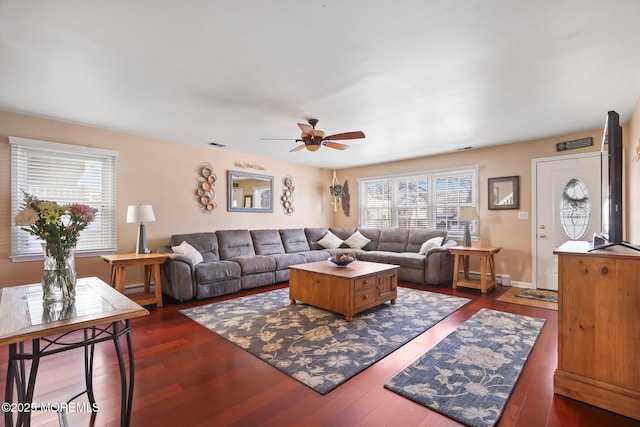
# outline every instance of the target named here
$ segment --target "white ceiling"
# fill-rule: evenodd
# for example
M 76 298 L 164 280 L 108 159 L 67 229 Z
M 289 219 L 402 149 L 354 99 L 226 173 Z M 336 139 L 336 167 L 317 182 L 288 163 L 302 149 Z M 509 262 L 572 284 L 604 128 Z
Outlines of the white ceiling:
M 404 159 L 476 147 L 513 142 L 599 128 L 608 110 L 617 110 L 626 124 L 640 95 L 640 0 L 322 0 L 130 0 L 0 0 L 0 108 L 113 130 L 202 146 L 211 141 L 227 145 L 222 149 L 332 169 Z M 320 119 L 318 127 L 330 134 L 362 129 L 368 137 L 350 142 L 351 148 L 343 152 L 325 147 L 314 153 L 305 150 L 289 153 L 295 141 L 263 141 L 261 137 L 297 138 L 301 135 L 296 123 L 311 117 Z

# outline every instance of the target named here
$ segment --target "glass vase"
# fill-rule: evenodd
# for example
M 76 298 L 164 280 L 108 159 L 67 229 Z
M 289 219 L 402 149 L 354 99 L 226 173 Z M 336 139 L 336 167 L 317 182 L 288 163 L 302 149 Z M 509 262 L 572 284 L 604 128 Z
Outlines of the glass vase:
M 75 247 L 51 243 L 43 243 L 44 267 L 42 278 L 43 301 L 48 302 L 53 302 L 70 301 L 75 299 L 76 278 L 75 261 Z

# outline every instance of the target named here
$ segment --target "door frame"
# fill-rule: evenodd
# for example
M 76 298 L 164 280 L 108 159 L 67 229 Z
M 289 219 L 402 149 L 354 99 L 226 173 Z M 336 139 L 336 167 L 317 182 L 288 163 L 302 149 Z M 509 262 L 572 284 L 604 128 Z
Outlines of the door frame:
M 592 152 L 569 155 L 553 156 L 541 158 L 533 158 L 531 161 L 531 196 L 531 211 L 531 224 L 532 264 L 532 287 L 538 290 L 538 279 L 537 275 L 538 269 L 537 238 L 538 227 L 537 220 L 537 202 L 538 198 L 537 187 L 537 167 L 538 163 L 553 161 L 570 160 L 598 156 L 602 155 L 601 151 L 592 151 Z M 600 200 L 602 200 L 602 184 L 600 185 Z M 600 170 L 601 178 L 602 183 L 602 165 Z M 599 219 L 601 224 L 602 218 Z

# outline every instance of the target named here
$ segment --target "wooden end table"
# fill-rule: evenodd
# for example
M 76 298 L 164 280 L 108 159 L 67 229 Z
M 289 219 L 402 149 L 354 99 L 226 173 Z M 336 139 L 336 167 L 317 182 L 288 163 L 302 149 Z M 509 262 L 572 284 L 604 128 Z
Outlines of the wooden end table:
M 486 294 L 489 288 L 495 288 L 496 283 L 496 279 L 494 255 L 500 251 L 503 247 L 481 247 L 457 246 L 448 249 L 454 256 L 454 266 L 453 289 L 455 289 L 459 286 L 476 289 L 480 289 L 482 294 Z M 475 256 L 480 257 L 480 279 L 474 279 L 469 277 L 469 260 L 470 256 Z M 462 260 L 464 275 L 463 279 L 458 278 L 459 272 L 460 257 Z M 487 281 L 487 265 L 489 267 L 491 278 Z
M 144 276 L 144 290 L 141 292 L 130 293 L 126 295 L 140 305 L 156 304 L 158 308 L 163 306 L 161 281 L 160 266 L 168 257 L 168 255 L 155 253 L 147 254 L 142 254 L 131 253 L 125 254 L 104 255 L 100 257 L 110 264 L 110 284 L 120 292 L 125 294 L 125 273 L 126 267 L 139 266 L 144 266 L 145 271 Z M 155 293 L 151 292 L 150 287 L 152 272 L 154 277 Z

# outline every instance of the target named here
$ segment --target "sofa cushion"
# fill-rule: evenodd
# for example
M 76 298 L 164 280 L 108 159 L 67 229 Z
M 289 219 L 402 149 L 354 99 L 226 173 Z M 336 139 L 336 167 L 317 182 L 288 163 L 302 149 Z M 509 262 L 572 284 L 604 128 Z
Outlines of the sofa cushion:
M 203 261 L 203 257 L 201 253 L 195 249 L 195 248 L 185 241 L 183 241 L 180 245 L 176 246 L 172 246 L 171 248 L 173 252 L 178 254 L 183 255 L 190 259 L 192 264 L 195 265 Z
M 251 255 L 247 256 L 230 257 L 229 261 L 237 262 L 240 265 L 242 276 L 268 272 L 274 272 L 276 269 L 276 261 L 271 256 L 261 255 Z
M 418 253 L 422 255 L 426 254 L 430 249 L 441 246 L 443 241 L 443 237 L 435 237 L 433 238 L 428 240 L 422 244 Z
M 331 256 L 330 252 L 329 252 L 325 250 L 312 250 L 310 251 L 300 252 L 299 254 L 303 255 L 307 262 L 325 261 L 326 260 Z
M 253 242 L 254 249 L 257 255 L 285 254 L 285 250 L 278 230 L 274 229 L 266 229 L 264 230 L 251 230 L 250 232 Z
M 234 278 L 239 278 L 241 275 L 241 271 L 240 267 L 237 263 L 229 261 L 217 261 L 215 262 L 205 262 L 198 264 L 195 268 L 195 273 L 196 283 L 200 285 L 222 281 Z
M 284 247 L 286 253 L 292 253 L 296 252 L 309 251 L 310 247 L 303 229 L 281 229 L 279 231 L 281 238 L 282 243 Z
M 185 241 L 199 252 L 200 252 L 205 262 L 212 261 L 219 261 L 220 259 L 218 241 L 216 233 L 210 232 L 199 232 L 201 233 L 178 234 L 171 236 L 170 241 L 171 246 L 176 246 Z
M 409 229 L 399 229 L 382 229 L 381 231 L 380 238 L 377 250 L 379 251 L 402 252 L 407 251 L 407 245 L 409 233 Z M 417 248 L 414 252 L 418 252 Z
M 392 264 L 399 265 L 400 267 L 417 269 L 422 270 L 425 268 L 425 256 L 417 253 L 409 252 L 402 253 L 389 253 L 389 263 Z
M 356 249 L 361 249 L 372 240 L 362 235 L 357 229 L 353 234 L 344 241 L 345 244 L 351 248 Z
M 305 228 L 304 231 L 311 251 L 312 250 L 320 250 L 325 249 L 317 243 L 318 241 L 324 237 L 328 230 L 328 228 L 324 228 L 320 227 L 321 228 Z
M 329 230 L 330 231 L 336 236 L 340 239 L 344 241 L 345 240 L 353 234 L 356 230 L 356 228 L 340 228 L 330 227 Z M 345 244 L 343 244 L 342 247 L 349 247 Z
M 228 259 L 241 256 L 256 256 L 250 232 L 247 230 L 220 230 L 216 232 L 218 238 L 220 258 L 223 259 Z
M 307 262 L 306 258 L 300 253 L 286 253 L 284 254 L 273 254 L 269 256 L 275 260 L 276 264 L 276 270 L 283 270 L 287 268 L 292 265 L 303 264 Z
M 340 247 L 341 244 L 342 246 L 343 240 L 336 236 L 330 231 L 327 231 L 327 232 L 324 237 L 317 242 L 319 245 L 326 249 L 334 249 Z
M 371 240 L 370 242 L 365 245 L 362 249 L 369 251 L 373 251 L 377 250 L 380 238 L 381 229 L 377 228 L 359 228 L 358 231 L 365 237 Z
M 391 264 L 390 259 L 391 252 L 383 251 L 363 251 L 358 257 L 359 260 L 380 263 Z
M 442 237 L 442 241 L 446 241 L 447 234 L 447 230 L 423 229 L 410 229 L 409 234 L 406 252 L 419 252 L 421 247 L 423 243 L 433 238 L 438 237 Z

